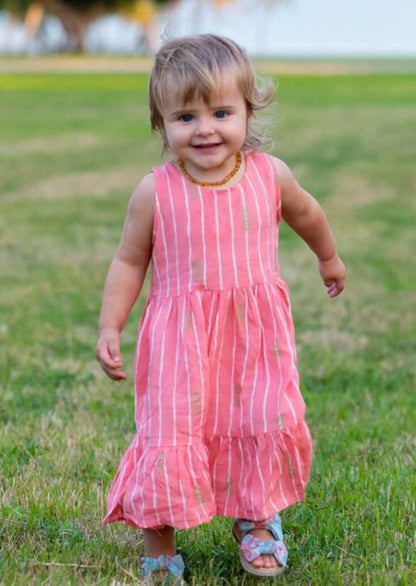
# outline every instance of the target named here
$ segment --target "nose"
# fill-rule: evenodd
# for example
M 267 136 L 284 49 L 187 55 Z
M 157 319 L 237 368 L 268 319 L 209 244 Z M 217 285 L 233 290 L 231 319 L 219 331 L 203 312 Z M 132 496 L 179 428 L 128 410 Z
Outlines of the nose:
M 198 118 L 198 123 L 197 127 L 196 134 L 200 136 L 208 136 L 214 133 L 215 131 L 213 127 L 212 120 L 212 118 L 208 116 L 200 116 L 202 117 Z

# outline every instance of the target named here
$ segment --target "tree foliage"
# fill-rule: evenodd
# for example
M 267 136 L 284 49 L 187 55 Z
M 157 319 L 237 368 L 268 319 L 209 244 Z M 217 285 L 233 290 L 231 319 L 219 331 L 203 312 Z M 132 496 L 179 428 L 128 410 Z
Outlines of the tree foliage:
M 72 9 L 81 13 L 90 11 L 92 9 L 99 9 L 106 12 L 111 12 L 126 8 L 137 3 L 137 0 L 63 0 L 58 4 L 62 4 Z M 51 3 L 41 0 L 0 0 L 0 9 L 6 10 L 14 14 L 24 15 L 31 4 L 37 3 L 45 6 Z M 154 5 L 163 5 L 167 4 L 172 0 L 153 0 Z

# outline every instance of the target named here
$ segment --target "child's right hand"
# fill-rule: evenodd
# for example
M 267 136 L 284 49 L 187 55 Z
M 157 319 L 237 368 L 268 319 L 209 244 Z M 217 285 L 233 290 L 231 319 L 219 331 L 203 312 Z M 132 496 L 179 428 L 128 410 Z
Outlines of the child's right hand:
M 96 348 L 96 358 L 104 372 L 112 379 L 116 381 L 121 381 L 126 379 L 126 374 L 120 369 L 123 367 L 120 354 L 120 335 L 117 330 L 109 329 L 102 329 L 99 338 Z
M 346 273 L 345 266 L 337 254 L 335 254 L 332 258 L 324 261 L 319 260 L 319 271 L 322 279 L 326 287 L 328 295 L 332 298 L 338 296 L 343 291 L 345 283 Z

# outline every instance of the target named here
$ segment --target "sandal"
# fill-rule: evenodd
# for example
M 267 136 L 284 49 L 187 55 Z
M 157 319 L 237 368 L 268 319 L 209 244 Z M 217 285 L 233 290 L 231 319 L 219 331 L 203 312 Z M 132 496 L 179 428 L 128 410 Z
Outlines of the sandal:
M 148 582 L 154 580 L 154 583 L 160 583 L 164 585 L 169 585 L 182 586 L 186 584 L 183 580 L 183 575 L 185 566 L 181 555 L 178 554 L 174 556 L 161 555 L 156 558 L 148 557 L 141 558 L 142 563 L 141 568 L 141 574 Z M 160 582 L 157 573 L 164 572 L 160 577 Z
M 232 530 L 233 535 L 239 544 L 241 564 L 245 571 L 253 575 L 263 577 L 276 576 L 283 573 L 287 565 L 287 560 L 288 554 L 284 543 L 280 517 L 276 512 L 272 517 L 258 522 L 249 521 L 244 519 L 237 519 L 234 523 Z M 261 555 L 265 554 L 272 555 L 278 561 L 279 565 L 275 567 L 256 567 L 251 562 Z M 274 540 L 263 541 L 249 533 L 254 529 L 266 529 L 272 533 Z

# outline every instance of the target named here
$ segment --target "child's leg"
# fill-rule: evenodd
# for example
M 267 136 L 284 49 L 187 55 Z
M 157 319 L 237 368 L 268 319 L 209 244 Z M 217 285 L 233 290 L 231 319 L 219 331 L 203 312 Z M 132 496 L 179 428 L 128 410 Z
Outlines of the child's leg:
M 175 551 L 174 528 L 172 527 L 166 526 L 159 529 L 142 529 L 145 547 L 144 555 L 147 557 L 157 557 L 161 555 L 175 556 Z
M 150 579 L 153 584 L 152 576 L 156 579 L 156 583 L 163 582 L 168 575 L 174 584 L 184 584 L 182 577 L 184 570 L 184 563 L 182 557 L 175 553 L 174 528 L 166 526 L 165 527 L 150 529 L 142 529 L 145 545 L 145 553 L 142 559 L 141 572 L 145 579 Z

